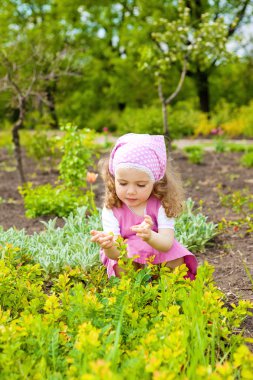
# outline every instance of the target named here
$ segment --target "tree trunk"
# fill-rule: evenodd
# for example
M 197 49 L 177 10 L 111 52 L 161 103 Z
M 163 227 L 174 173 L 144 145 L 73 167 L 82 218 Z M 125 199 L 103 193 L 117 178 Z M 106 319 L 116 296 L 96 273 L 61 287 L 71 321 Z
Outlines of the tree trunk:
M 53 86 L 48 86 L 46 90 L 48 103 L 49 104 L 48 106 L 50 114 L 52 118 L 52 123 L 51 121 L 50 126 L 54 129 L 59 129 L 59 124 L 57 115 L 56 111 L 54 94 L 55 94 L 56 87 L 56 83 L 54 83 Z
M 162 86 L 160 83 L 158 86 L 158 91 L 159 97 L 161 101 L 162 106 L 163 124 L 163 132 L 168 151 L 169 153 L 171 146 L 171 140 L 169 130 L 168 116 L 166 100 L 164 97 L 163 93 Z
M 169 151 L 170 151 L 171 145 L 171 139 L 169 131 L 168 115 L 166 102 L 165 99 L 162 103 L 163 122 L 163 130 L 166 143 L 168 150 Z
M 199 68 L 197 68 L 196 77 L 197 89 L 199 98 L 199 102 L 201 111 L 209 114 L 210 110 L 210 105 L 209 86 L 209 75 L 207 71 L 202 71 L 201 72 Z
M 16 160 L 17 168 L 17 169 L 19 173 L 22 184 L 26 182 L 24 173 L 23 169 L 22 156 L 21 150 L 20 141 L 19 131 L 22 127 L 25 114 L 25 100 L 23 97 L 20 101 L 19 106 L 19 114 L 18 119 L 15 123 L 12 130 L 12 140 L 14 144 L 14 151 Z
M 169 136 L 169 132 L 168 119 L 168 115 L 165 101 L 162 102 L 162 106 L 163 122 L 163 131 L 165 136 Z

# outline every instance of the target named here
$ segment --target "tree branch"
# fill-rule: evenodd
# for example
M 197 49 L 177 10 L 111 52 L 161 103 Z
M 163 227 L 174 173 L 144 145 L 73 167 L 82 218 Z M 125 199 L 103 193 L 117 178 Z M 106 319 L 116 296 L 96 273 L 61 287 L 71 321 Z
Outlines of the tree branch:
M 36 68 L 34 68 L 34 72 L 33 77 L 31 81 L 30 85 L 27 90 L 26 93 L 26 95 L 24 96 L 29 97 L 30 94 L 33 87 L 36 82 L 37 78 Z
M 160 99 L 162 103 L 162 104 L 166 102 L 165 101 L 163 94 L 162 85 L 163 84 L 159 83 L 158 88 L 158 94 Z
M 176 89 L 165 101 L 166 106 L 167 105 L 170 104 L 171 101 L 177 96 L 181 89 L 186 75 L 187 69 L 187 62 L 186 57 L 184 60 L 183 69 L 181 73 L 181 76 Z
M 234 34 L 234 33 L 238 28 L 241 22 L 242 21 L 245 14 L 247 8 L 251 1 L 252 0 L 245 0 L 245 1 L 241 9 L 241 11 L 240 9 L 236 15 L 236 18 L 238 18 L 238 22 L 234 26 L 233 23 L 229 26 L 228 34 L 228 38 L 229 37 Z
M 14 89 L 19 96 L 23 97 L 22 91 L 21 91 L 19 87 L 12 78 L 11 73 L 11 69 L 12 65 L 11 63 L 5 55 L 1 52 L 1 53 L 3 60 L 5 66 L 7 71 L 6 78 L 6 82 L 10 84 L 11 85 L 10 87 L 14 88 Z

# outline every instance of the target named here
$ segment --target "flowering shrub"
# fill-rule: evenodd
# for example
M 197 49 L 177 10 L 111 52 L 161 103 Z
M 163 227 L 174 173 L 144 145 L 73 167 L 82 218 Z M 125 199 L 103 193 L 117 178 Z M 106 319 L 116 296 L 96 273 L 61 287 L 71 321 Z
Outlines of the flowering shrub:
M 223 99 L 215 108 L 211 114 L 210 120 L 206 114 L 199 113 L 199 117 L 195 124 L 194 131 L 194 135 L 197 136 L 201 135 L 205 136 L 210 135 L 220 135 L 224 134 L 228 137 L 239 137 L 237 136 L 253 137 L 253 100 L 249 104 L 238 108 L 233 104 L 228 103 Z
M 121 279 L 115 278 L 107 279 L 104 271 L 96 270 L 89 274 L 77 269 L 67 268 L 57 276 L 49 278 L 39 266 L 35 266 L 22 256 L 10 245 L 0 246 L 3 284 L 0 288 L 1 305 L 0 314 L 0 365 L 1 379 L 18 378 L 50 379 L 126 379 L 130 378 L 153 379 L 200 379 L 245 378 L 252 372 L 252 355 L 243 343 L 244 339 L 238 331 L 241 323 L 249 313 L 250 302 L 243 301 L 229 309 L 224 306 L 225 297 L 213 283 L 212 276 L 213 269 L 207 264 L 200 267 L 196 281 L 185 280 L 186 269 L 185 265 L 172 271 L 163 266 L 158 274 L 156 266 L 149 265 L 144 269 L 136 271 L 130 265 Z M 13 295 L 8 301 L 4 294 L 11 286 Z

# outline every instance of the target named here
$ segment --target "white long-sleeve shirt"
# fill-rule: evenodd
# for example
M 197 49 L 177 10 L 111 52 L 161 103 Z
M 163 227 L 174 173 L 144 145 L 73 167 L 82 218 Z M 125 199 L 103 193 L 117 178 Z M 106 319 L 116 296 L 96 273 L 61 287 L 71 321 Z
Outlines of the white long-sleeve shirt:
M 112 231 L 114 235 L 120 235 L 120 227 L 119 223 L 117 219 L 114 215 L 112 209 L 106 208 L 104 207 L 102 211 L 102 219 L 103 231 L 108 233 Z M 173 229 L 174 231 L 174 226 L 175 222 L 174 218 L 168 218 L 166 214 L 163 206 L 161 205 L 158 211 L 157 224 L 158 222 L 158 229 L 165 228 Z

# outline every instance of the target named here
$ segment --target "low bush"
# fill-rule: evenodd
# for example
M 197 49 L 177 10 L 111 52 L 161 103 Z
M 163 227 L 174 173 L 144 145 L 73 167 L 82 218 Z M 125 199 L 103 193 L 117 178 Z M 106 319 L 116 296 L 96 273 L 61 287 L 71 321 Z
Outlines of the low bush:
M 253 166 L 253 151 L 251 152 L 245 153 L 241 158 L 240 163 L 244 166 L 248 168 L 252 168 Z
M 238 137 L 242 136 L 253 138 L 253 100 L 247 105 L 237 108 L 234 104 L 228 103 L 224 100 L 221 100 L 215 107 L 215 108 L 211 113 L 209 119 L 207 114 L 200 113 L 194 127 L 194 135 L 197 136 L 203 135 L 201 136 L 217 135 L 222 134 L 227 137 Z
M 28 156 L 38 161 L 41 166 L 44 164 L 45 159 L 51 167 L 55 166 L 56 159 L 60 157 L 59 143 L 60 137 L 56 135 L 50 136 L 47 131 L 36 131 L 30 135 L 30 140 L 28 145 L 26 145 L 26 152 Z
M 12 155 L 14 151 L 14 145 L 12 141 L 11 131 L 0 131 L 0 146 L 1 150 L 2 148 L 6 149 L 9 155 Z
M 132 132 L 137 133 L 163 134 L 163 118 L 161 106 L 160 104 L 138 109 L 127 108 L 122 114 L 118 124 L 118 130 L 120 134 Z M 168 124 L 170 136 L 173 139 L 180 138 L 186 136 L 190 136 L 193 134 L 194 128 L 199 119 L 199 112 L 194 109 L 190 103 L 181 101 L 177 103 L 174 107 L 169 106 L 167 107 L 168 117 Z
M 227 149 L 226 141 L 225 140 L 223 136 L 219 136 L 221 137 L 216 137 L 214 141 L 214 147 L 216 152 L 219 153 L 224 153 Z
M 68 218 L 64 218 L 65 223 L 63 228 L 56 227 L 56 219 L 51 220 L 47 223 L 43 222 L 45 226 L 45 230 L 40 233 L 35 233 L 31 236 L 26 234 L 24 230 L 19 231 L 14 228 L 4 231 L 0 227 L 0 245 L 4 246 L 7 242 L 18 248 L 22 253 L 26 253 L 35 263 L 39 263 L 42 268 L 48 273 L 59 273 L 64 267 L 69 266 L 74 267 L 78 266 L 86 270 L 99 263 L 99 251 L 96 244 L 90 242 L 90 229 L 101 229 L 101 225 L 100 218 L 98 214 L 87 216 L 87 208 L 83 207 L 78 209 L 75 213 L 71 213 Z
M 171 135 L 171 139 L 176 139 L 193 135 L 196 126 L 199 122 L 201 113 L 194 108 L 194 104 L 189 101 L 181 101 L 176 103 L 176 105 L 172 107 L 168 107 L 168 120 L 169 128 Z
M 54 187 L 49 184 L 33 187 L 31 183 L 26 183 L 23 187 L 19 187 L 19 191 L 23 198 L 26 211 L 26 218 L 34 218 L 40 216 L 47 215 L 63 217 L 68 215 L 79 207 L 89 204 L 89 197 L 85 194 L 83 194 L 80 190 L 69 188 L 63 185 L 59 185 Z
M 223 97 L 215 106 L 212 112 L 211 111 L 210 123 L 216 128 L 228 122 L 236 115 L 237 111 L 236 105 L 232 103 L 227 102 Z
M 43 307 L 46 297 L 42 290 L 43 280 L 43 270 L 39 264 L 34 264 L 30 262 L 29 257 L 21 253 L 20 249 L 16 248 L 9 244 L 5 244 L 5 246 L 0 248 L 0 302 L 2 310 L 8 310 L 9 314 L 12 318 L 17 318 L 22 311 L 38 312 Z
M 193 133 L 195 137 L 202 136 L 207 136 L 211 134 L 214 129 L 215 131 L 216 126 L 214 122 L 212 120 L 208 119 L 208 115 L 204 113 L 200 113 L 198 122 L 195 124 Z
M 19 188 L 20 193 L 23 197 L 27 217 L 32 218 L 44 215 L 50 215 L 62 217 L 67 216 L 78 207 L 86 205 L 90 206 L 91 211 L 95 211 L 94 202 L 94 193 L 90 190 L 86 190 L 85 194 L 81 191 L 81 187 L 87 187 L 87 180 L 88 167 L 93 164 L 92 158 L 97 146 L 94 143 L 95 136 L 94 131 L 86 130 L 78 130 L 76 126 L 66 125 L 63 129 L 64 133 L 62 137 L 59 145 L 62 151 L 62 156 L 59 167 L 61 184 L 56 186 L 49 184 L 33 187 L 32 183 L 27 183 L 22 187 Z M 47 135 L 44 141 L 42 138 L 41 149 L 38 154 L 40 156 L 45 154 Z M 34 142 L 35 148 L 38 144 Z
M 89 275 L 68 267 L 60 274 L 49 279 L 39 267 L 23 261 L 13 255 L 13 246 L 0 247 L 1 264 L 4 269 L 1 273 L 0 294 L 3 304 L 0 310 L 0 371 L 2 380 L 23 378 L 40 379 L 76 379 L 91 380 L 112 378 L 113 379 L 194 379 L 212 380 L 226 378 L 250 379 L 253 368 L 253 356 L 245 344 L 239 328 L 244 319 L 251 313 L 247 310 L 253 305 L 248 301 L 240 301 L 237 306 L 233 304 L 230 308 L 225 306 L 225 296 L 214 286 L 212 275 L 213 269 L 206 263 L 198 269 L 197 279 L 193 282 L 184 279 L 187 269 L 184 265 L 172 271 L 164 266 L 157 272 L 157 267 L 150 264 L 144 269 L 135 271 L 131 264 L 125 266 L 125 274 L 121 279 L 115 278 L 107 280 L 105 271 L 93 270 Z M 122 245 L 122 264 L 124 261 L 124 248 Z M 5 287 L 10 298 L 5 297 Z M 8 292 L 12 287 L 12 294 Z
M 118 131 L 120 131 L 120 134 L 129 133 L 131 132 L 136 133 L 163 134 L 163 129 L 162 112 L 160 107 L 156 106 L 149 106 L 151 107 L 146 107 L 139 109 L 127 108 L 122 114 L 120 119 L 118 123 Z
M 59 170 L 60 174 L 59 178 L 63 181 L 65 185 L 73 189 L 78 189 L 81 187 L 86 185 L 86 179 L 88 167 L 93 164 L 92 160 L 92 156 L 94 152 L 95 148 L 94 140 L 95 136 L 94 131 L 86 129 L 84 130 L 80 130 L 75 126 L 68 124 L 61 129 L 65 132 L 63 139 L 62 150 L 62 158 L 59 165 Z
M 196 146 L 190 146 L 186 147 L 183 149 L 189 161 L 190 162 L 194 164 L 200 164 L 203 162 L 204 156 L 204 149 L 200 146 L 194 145 Z
M 112 132 L 116 131 L 118 127 L 120 118 L 121 118 L 121 113 L 118 111 L 109 110 L 105 109 L 106 110 L 102 110 L 98 111 L 91 116 L 86 125 L 88 129 L 94 130 L 97 132 L 103 132 L 104 128 L 108 128 L 109 131 Z
M 236 143 L 227 142 L 226 145 L 226 150 L 230 152 L 239 152 L 237 153 L 253 151 L 253 145 L 244 144 Z
M 242 136 L 249 137 L 253 137 L 253 102 L 252 100 L 249 104 L 241 107 L 235 111 L 233 116 L 232 114 L 228 121 L 222 124 L 221 123 L 221 127 L 224 131 L 226 133 L 231 137 Z
M 199 209 L 194 209 L 195 203 L 190 197 L 186 202 L 184 211 L 177 219 L 175 225 L 176 238 L 186 247 L 193 252 L 204 252 L 206 246 L 217 234 L 217 225 L 212 222 L 207 222 L 207 217 L 202 214 Z

